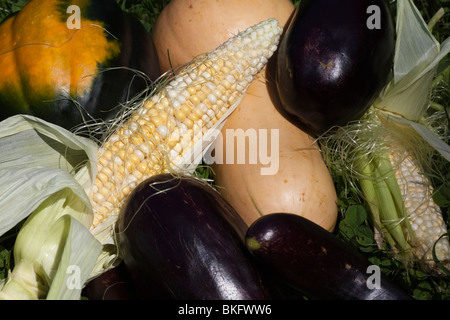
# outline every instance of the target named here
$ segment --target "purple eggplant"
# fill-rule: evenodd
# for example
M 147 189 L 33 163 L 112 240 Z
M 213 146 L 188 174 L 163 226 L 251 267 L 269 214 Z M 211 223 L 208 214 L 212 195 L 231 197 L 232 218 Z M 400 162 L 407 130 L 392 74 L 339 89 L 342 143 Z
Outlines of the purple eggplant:
M 91 281 L 83 288 L 82 295 L 90 300 L 134 300 L 133 292 L 128 275 L 123 263 L 122 263 L 117 266 L 107 271 Z
M 198 179 L 187 176 L 180 177 L 169 174 L 162 174 L 153 177 L 140 184 L 130 195 L 119 216 L 117 224 L 117 233 L 119 249 L 130 276 L 139 299 L 153 298 L 147 296 L 147 292 L 161 292 L 162 297 L 166 299 L 211 300 L 249 300 L 270 299 L 269 294 L 261 279 L 259 271 L 250 258 L 245 246 L 244 239 L 247 226 L 235 210 L 208 184 Z
M 286 118 L 306 132 L 314 136 L 320 135 L 334 127 L 345 125 L 351 121 L 361 118 L 378 96 L 386 84 L 392 69 L 395 44 L 395 31 L 394 20 L 386 0 L 302 0 L 286 29 L 286 33 L 280 44 L 275 75 L 277 88 L 281 103 L 280 111 Z
M 352 247 L 318 225 L 307 219 L 297 215 L 285 213 L 272 213 L 264 216 L 255 221 L 249 228 L 246 235 L 246 244 L 254 259 L 260 263 L 261 268 L 270 272 L 287 285 L 299 292 L 314 299 L 369 300 L 411 300 L 410 296 L 399 286 L 391 280 L 387 278 L 361 254 Z

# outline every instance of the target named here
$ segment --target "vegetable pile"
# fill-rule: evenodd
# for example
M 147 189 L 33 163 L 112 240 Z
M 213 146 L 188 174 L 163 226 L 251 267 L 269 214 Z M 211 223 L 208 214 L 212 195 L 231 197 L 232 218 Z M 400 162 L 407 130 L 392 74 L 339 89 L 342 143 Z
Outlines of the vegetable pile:
M 368 9 L 360 1 L 314 0 L 278 0 L 112 1 L 67 1 L 67 7 L 55 1 L 0 1 L 0 76 L 0 285 L 0 299 L 246 299 L 346 299 L 369 300 L 450 299 L 449 178 L 450 38 L 448 34 L 448 12 L 438 6 L 432 13 L 410 0 L 377 1 Z M 44 4 L 46 11 L 34 9 Z

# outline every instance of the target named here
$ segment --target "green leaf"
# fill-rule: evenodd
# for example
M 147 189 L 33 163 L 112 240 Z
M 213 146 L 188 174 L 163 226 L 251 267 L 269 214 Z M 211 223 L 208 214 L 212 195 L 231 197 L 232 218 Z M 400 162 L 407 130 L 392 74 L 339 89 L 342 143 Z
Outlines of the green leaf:
M 353 226 L 357 227 L 364 223 L 367 219 L 367 213 L 365 209 L 362 205 L 354 205 L 350 207 L 349 207 L 346 214 L 345 220 L 347 224 Z
M 448 187 L 443 186 L 434 191 L 433 198 L 433 199 L 437 205 L 441 207 L 441 208 L 445 208 L 450 206 L 450 188 Z
M 367 224 L 368 220 L 366 209 L 361 205 L 351 205 L 347 210 L 343 218 L 339 224 L 339 230 L 341 234 L 345 236 L 347 240 L 353 242 L 360 250 L 364 252 L 368 252 L 373 251 L 374 247 L 374 236 L 372 228 Z
M 0 247 L 0 283 L 5 279 L 7 278 L 10 268 L 11 254 L 10 250 L 1 246 Z M 1 284 L 0 287 L 1 289 Z
M 418 286 L 414 289 L 413 293 L 413 297 L 418 300 L 430 300 L 433 296 L 433 288 L 430 283 L 426 282 L 420 282 Z

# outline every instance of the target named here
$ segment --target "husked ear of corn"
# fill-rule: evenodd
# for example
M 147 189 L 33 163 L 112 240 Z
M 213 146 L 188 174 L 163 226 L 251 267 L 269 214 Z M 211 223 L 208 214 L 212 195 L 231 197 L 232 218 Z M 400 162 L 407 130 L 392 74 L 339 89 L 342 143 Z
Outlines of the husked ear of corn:
M 275 19 L 269 19 L 251 27 L 231 38 L 216 49 L 195 59 L 180 72 L 156 94 L 142 103 L 124 124 L 119 127 L 100 147 L 98 155 L 98 172 L 93 186 L 89 193 L 94 212 L 94 221 L 91 229 L 95 228 L 109 217 L 115 217 L 119 212 L 124 200 L 139 183 L 154 175 L 173 171 L 180 162 L 191 158 L 194 147 L 210 129 L 218 125 L 237 105 L 254 78 L 264 67 L 277 48 L 282 29 Z
M 448 269 L 450 269 L 450 243 L 448 237 L 438 238 L 447 233 L 447 226 L 443 218 L 441 209 L 433 200 L 432 195 L 433 189 L 429 180 L 422 172 L 416 160 L 410 153 L 402 152 L 395 148 L 390 148 L 389 155 L 393 165 L 396 178 L 403 196 L 406 212 L 413 234 L 410 234 L 408 239 L 411 244 L 412 255 L 423 265 L 424 269 L 436 275 L 443 275 L 442 270 L 438 268 L 433 259 L 433 248 L 435 245 L 435 253 L 438 260 Z

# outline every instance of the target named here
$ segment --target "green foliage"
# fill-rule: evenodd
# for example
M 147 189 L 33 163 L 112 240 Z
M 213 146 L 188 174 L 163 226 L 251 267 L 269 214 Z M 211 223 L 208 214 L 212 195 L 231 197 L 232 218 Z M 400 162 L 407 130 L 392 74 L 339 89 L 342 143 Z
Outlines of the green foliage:
M 368 223 L 369 219 L 365 208 L 361 205 L 351 205 L 347 210 L 343 218 L 339 224 L 339 230 L 341 237 L 343 237 L 349 242 L 360 249 L 363 252 L 372 252 L 376 249 L 376 245 L 374 241 L 374 234 L 372 226 Z
M 147 30 L 151 31 L 152 27 L 154 24 L 159 14 L 162 10 L 171 0 L 143 0 L 117 0 L 118 3 L 122 8 L 124 10 L 135 16 L 143 23 Z
M 29 0 L 0 0 L 0 21 L 1 21 L 12 14 L 13 14 L 19 11 L 28 1 Z
M 16 237 L 20 229 L 24 222 L 21 222 L 12 229 L 0 237 L 0 287 L 3 280 L 7 278 L 9 272 L 12 268 L 14 263 L 13 258 L 13 251 L 12 249 L 14 245 Z
M 0 281 L 7 278 L 9 270 L 11 270 L 11 265 L 10 267 L 11 259 L 11 250 L 0 245 Z
M 443 212 L 444 218 L 446 218 L 447 225 L 450 225 L 450 166 L 448 163 L 445 167 L 449 170 L 447 172 L 444 176 L 445 180 L 438 184 L 438 185 L 433 194 L 433 200 L 434 200 L 436 204 L 440 206 Z

